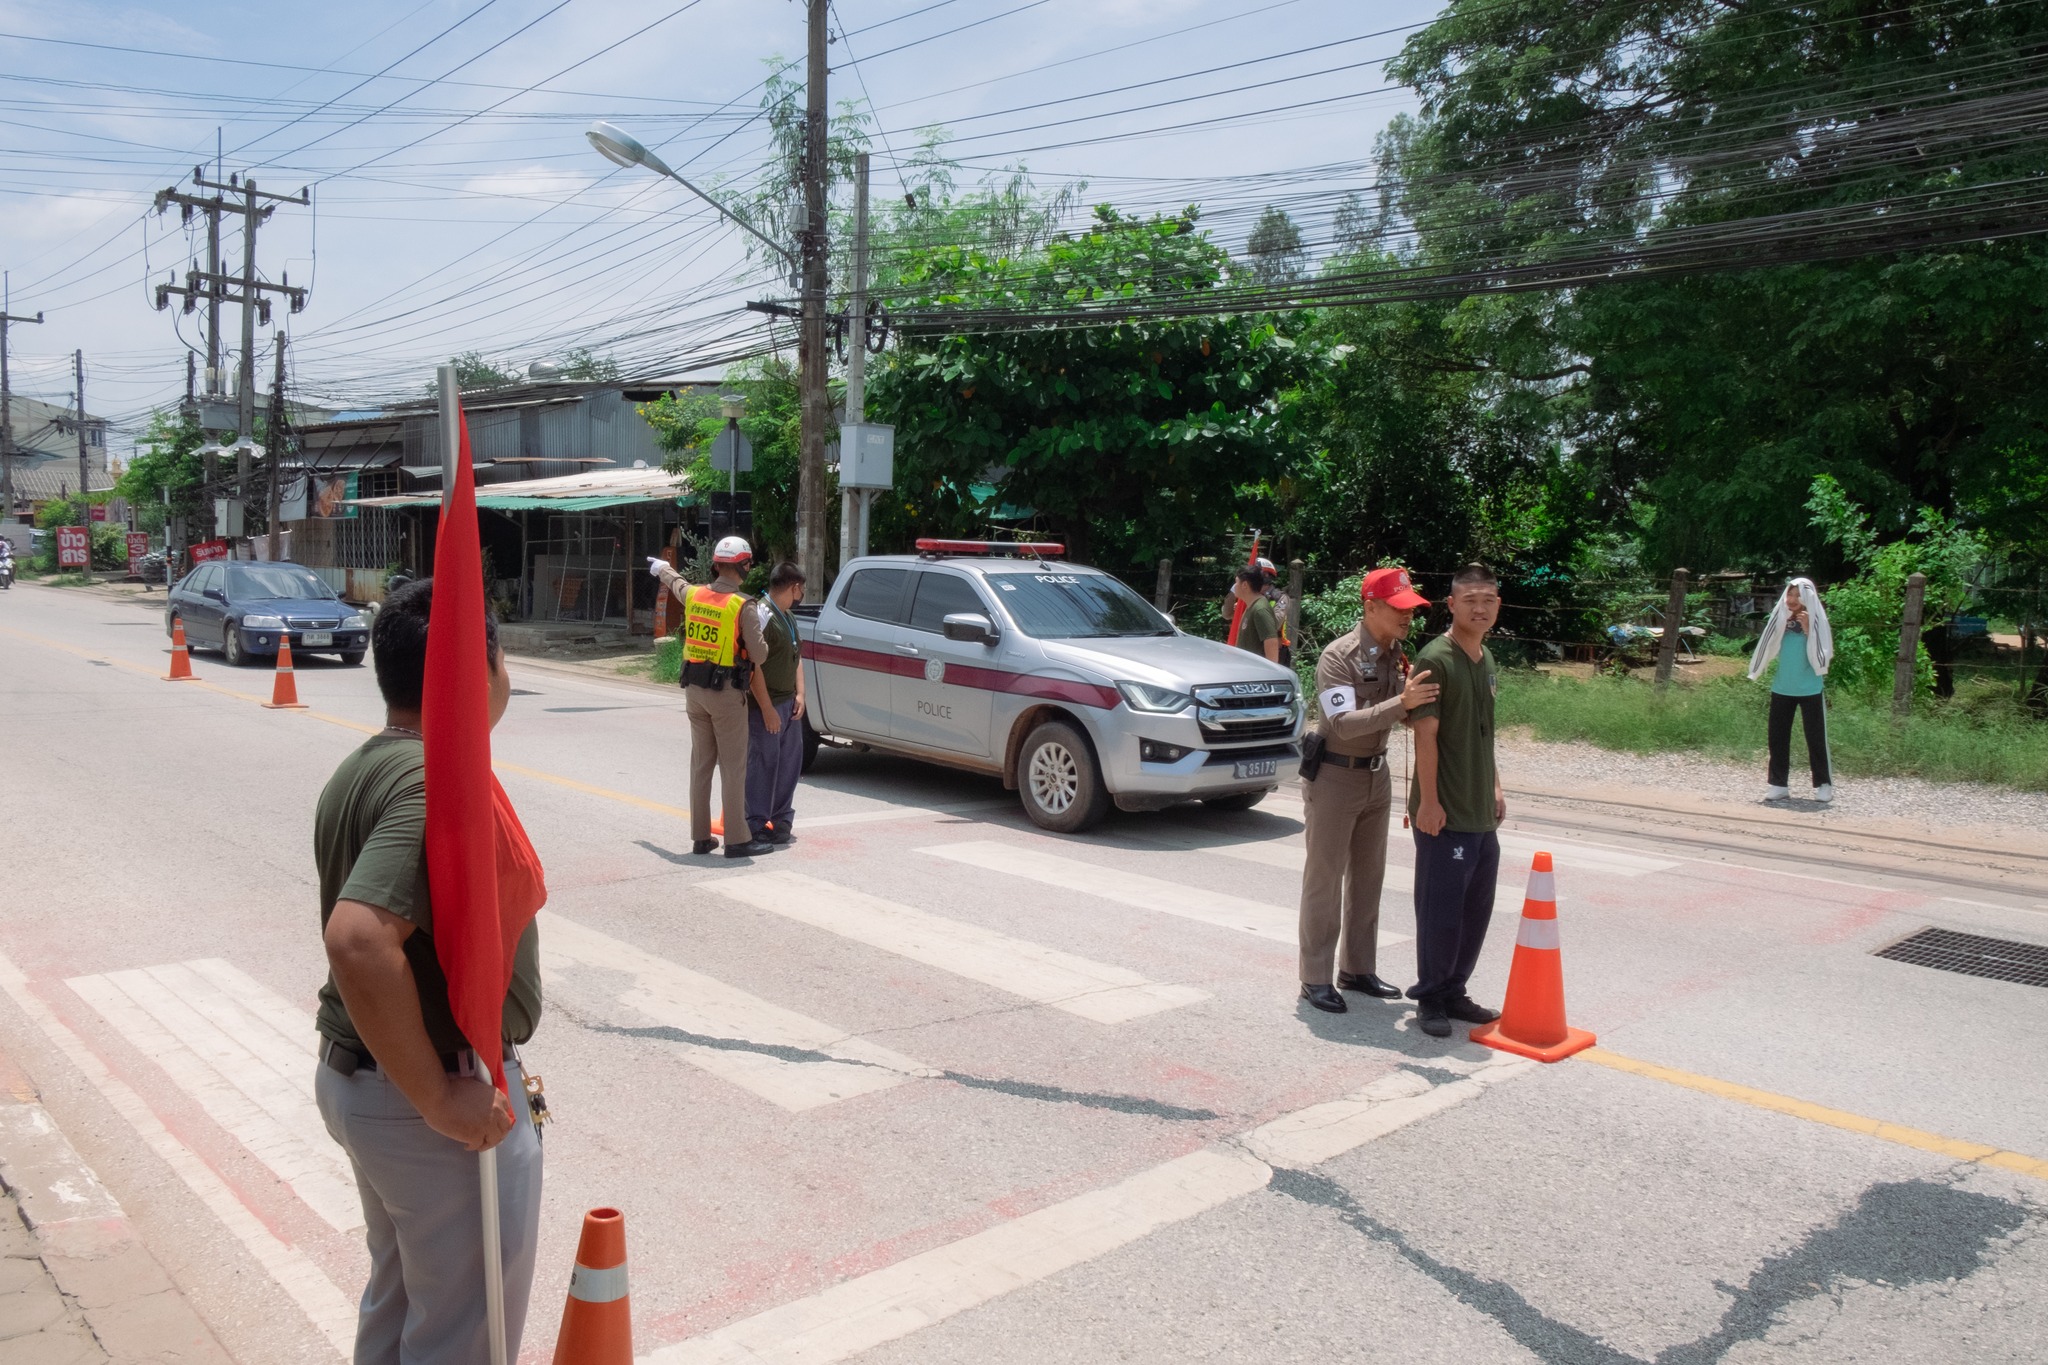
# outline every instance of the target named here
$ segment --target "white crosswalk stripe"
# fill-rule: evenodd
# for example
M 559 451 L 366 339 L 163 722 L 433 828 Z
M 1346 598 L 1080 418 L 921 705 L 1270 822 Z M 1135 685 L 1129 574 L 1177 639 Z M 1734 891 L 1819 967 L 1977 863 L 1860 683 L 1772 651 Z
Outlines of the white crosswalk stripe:
M 583 1015 L 614 1028 L 658 1027 L 690 1064 L 788 1110 L 799 1111 L 891 1087 L 913 1077 L 934 1074 L 929 1068 L 899 1053 L 847 1034 L 844 1030 L 794 1012 L 553 913 L 540 915 L 542 962 L 550 994 Z M 626 976 L 632 984 L 621 992 L 616 983 L 580 969 Z
M 793 872 L 770 871 L 704 883 L 732 899 L 1095 1022 L 1114 1024 L 1207 999 L 1207 992 L 1187 986 L 1156 983 L 1131 970 L 1083 958 Z
M 310 1208 L 335 1229 L 348 1232 L 364 1225 L 347 1157 L 326 1132 L 312 1096 L 317 1039 L 312 1018 L 223 960 L 208 959 L 69 979 L 69 985 Z
M 1277 942 L 1295 944 L 1298 938 L 1298 908 L 1275 905 L 1011 844 L 992 841 L 967 841 L 920 849 L 930 855 L 1139 908 L 1252 934 Z M 1408 942 L 1410 937 L 1382 932 L 1380 946 Z

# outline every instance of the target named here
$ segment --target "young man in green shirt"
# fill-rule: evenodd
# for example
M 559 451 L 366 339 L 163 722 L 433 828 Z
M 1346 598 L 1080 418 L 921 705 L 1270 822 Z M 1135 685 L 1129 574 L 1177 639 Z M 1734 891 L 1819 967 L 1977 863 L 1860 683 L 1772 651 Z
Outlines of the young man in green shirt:
M 802 770 L 804 700 L 799 638 L 792 608 L 802 599 L 806 579 L 798 565 L 784 560 L 771 573 L 766 597 L 757 605 L 766 652 L 758 671 L 768 694 L 768 711 L 753 696 L 749 696 L 746 795 L 747 816 L 752 839 L 776 846 L 788 845 L 793 839 L 793 796 Z
M 1238 570 L 1232 594 L 1246 604 L 1237 638 L 1238 647 L 1278 662 L 1282 641 L 1282 631 L 1277 612 L 1272 602 L 1264 595 L 1267 584 L 1264 572 L 1255 565 Z
M 481 1362 L 488 1358 L 477 1151 L 497 1147 L 507 1343 L 517 1355 L 534 1273 L 542 1176 L 541 1149 L 523 1089 L 523 1072 L 512 1046 L 531 1038 L 542 1010 L 536 927 L 530 922 L 520 938 L 502 1016 L 509 1101 L 478 1078 L 466 1040 L 454 1022 L 435 946 L 425 853 L 425 758 L 420 726 L 432 581 L 422 579 L 391 594 L 372 629 L 376 678 L 386 706 L 386 728 L 344 759 L 321 794 L 314 818 L 314 847 L 329 978 L 319 992 L 316 1100 L 328 1131 L 350 1157 L 366 1223 L 371 1272 L 360 1303 L 354 1362 L 367 1365 L 414 1361 Z M 501 719 L 512 692 L 493 622 L 487 622 L 490 721 Z
M 1406 993 L 1418 1002 L 1418 1026 L 1431 1037 L 1449 1037 L 1454 1020 L 1476 1024 L 1494 1021 L 1499 1013 L 1473 1001 L 1465 989 L 1481 952 L 1492 914 L 1499 861 L 1498 827 L 1505 814 L 1504 794 L 1494 762 L 1494 713 L 1497 667 L 1483 640 L 1498 618 L 1500 602 L 1497 580 L 1491 571 L 1477 564 L 1463 567 L 1452 579 L 1450 632 L 1425 644 L 1415 660 L 1415 670 L 1427 669 L 1440 685 L 1438 700 L 1411 711 L 1415 763 L 1408 804 L 1416 850 L 1415 889 L 1418 982 Z

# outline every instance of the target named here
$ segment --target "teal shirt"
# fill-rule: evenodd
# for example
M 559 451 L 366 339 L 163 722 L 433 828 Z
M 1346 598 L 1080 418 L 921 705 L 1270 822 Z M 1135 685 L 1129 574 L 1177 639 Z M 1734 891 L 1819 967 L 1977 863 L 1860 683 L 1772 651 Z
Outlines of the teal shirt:
M 1813 671 L 1807 652 L 1807 638 L 1804 633 L 1788 626 L 1779 649 L 1776 671 L 1771 690 L 1776 694 L 1790 696 L 1810 696 L 1822 694 L 1824 679 Z

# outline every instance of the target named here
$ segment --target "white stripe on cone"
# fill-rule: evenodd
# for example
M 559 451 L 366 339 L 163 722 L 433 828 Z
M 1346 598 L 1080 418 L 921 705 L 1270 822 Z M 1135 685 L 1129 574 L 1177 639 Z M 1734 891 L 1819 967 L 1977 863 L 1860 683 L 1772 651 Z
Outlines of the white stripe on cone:
M 1516 940 L 1518 947 L 1557 951 L 1561 945 L 1557 921 L 1553 919 L 1539 919 L 1524 917 L 1520 922 Z
M 576 1264 L 573 1269 L 569 1297 L 587 1303 L 609 1303 L 625 1298 L 628 1292 L 627 1264 L 622 1262 L 614 1267 L 598 1269 Z
M 1553 871 L 1531 871 L 1525 898 L 1529 900 L 1555 904 L 1556 897 Z

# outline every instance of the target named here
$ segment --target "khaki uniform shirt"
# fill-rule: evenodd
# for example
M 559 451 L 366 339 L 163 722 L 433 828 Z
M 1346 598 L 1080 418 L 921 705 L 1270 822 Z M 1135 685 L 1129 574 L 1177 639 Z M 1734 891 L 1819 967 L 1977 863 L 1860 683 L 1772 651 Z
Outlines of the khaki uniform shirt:
M 1357 709 L 1334 716 L 1323 715 L 1318 725 L 1328 752 L 1345 757 L 1365 757 L 1386 752 L 1390 731 L 1406 714 L 1399 698 L 1405 683 L 1399 642 L 1390 649 L 1382 648 L 1361 622 L 1358 627 L 1323 650 L 1317 662 L 1315 688 L 1318 695 L 1334 686 L 1351 686 L 1355 691 Z

